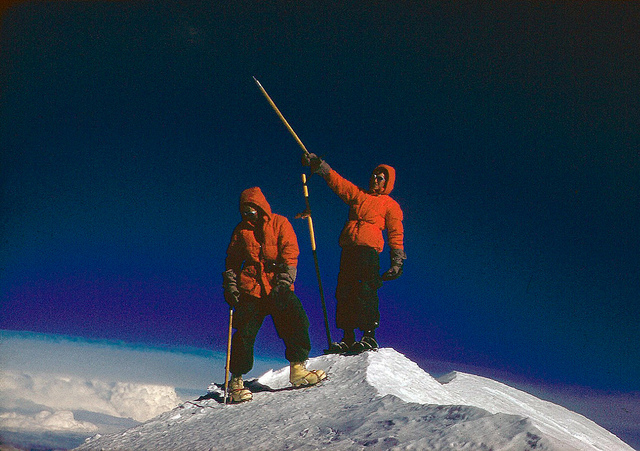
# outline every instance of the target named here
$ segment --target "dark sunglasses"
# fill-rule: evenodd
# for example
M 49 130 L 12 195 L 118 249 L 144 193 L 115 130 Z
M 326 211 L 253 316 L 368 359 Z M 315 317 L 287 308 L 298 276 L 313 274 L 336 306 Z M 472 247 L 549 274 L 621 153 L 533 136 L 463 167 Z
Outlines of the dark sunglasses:
M 379 183 L 385 181 L 385 176 L 382 174 L 373 174 L 371 178 Z
M 245 217 L 251 218 L 252 217 L 256 217 L 257 215 L 257 210 L 254 208 L 250 206 L 244 206 L 242 209 L 241 214 Z

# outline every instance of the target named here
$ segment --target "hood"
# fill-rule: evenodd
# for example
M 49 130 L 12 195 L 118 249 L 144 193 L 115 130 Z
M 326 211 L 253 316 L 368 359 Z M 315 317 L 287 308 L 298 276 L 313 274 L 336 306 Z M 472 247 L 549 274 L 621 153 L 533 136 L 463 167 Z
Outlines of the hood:
M 270 218 L 272 214 L 271 208 L 264 195 L 259 187 L 253 187 L 245 190 L 241 193 L 239 207 L 241 209 L 243 205 L 249 203 L 259 208 L 264 214 Z
M 382 194 L 386 194 L 386 195 L 390 194 L 394 187 L 396 175 L 395 177 L 395 169 L 390 166 L 385 164 L 381 164 L 376 167 L 372 172 L 372 174 L 381 170 L 385 172 L 387 176 L 387 180 L 385 188 Z

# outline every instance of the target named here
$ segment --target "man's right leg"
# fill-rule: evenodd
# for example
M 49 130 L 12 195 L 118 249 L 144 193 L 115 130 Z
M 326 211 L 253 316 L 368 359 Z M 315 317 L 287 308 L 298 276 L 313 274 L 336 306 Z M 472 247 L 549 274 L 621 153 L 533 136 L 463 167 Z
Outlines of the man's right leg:
M 337 305 L 336 320 L 338 328 L 344 329 L 344 336 L 342 341 L 332 345 L 333 352 L 342 352 L 357 353 L 370 349 L 376 349 L 378 345 L 375 339 L 375 330 L 378 326 L 380 318 L 377 291 L 382 285 L 382 280 L 379 274 L 379 255 L 375 249 L 364 246 L 343 248 L 336 292 Z M 358 329 L 364 332 L 361 341 L 355 341 L 354 329 Z
M 254 346 L 257 335 L 264 320 L 265 315 L 261 312 L 258 304 L 259 300 L 255 298 L 247 296 L 241 296 L 239 304 L 237 308 L 233 323 L 233 327 L 237 330 L 233 333 L 230 362 L 230 371 L 232 375 L 230 383 L 230 391 L 233 402 L 240 402 L 247 401 L 252 399 L 252 395 L 250 390 L 244 387 L 242 376 L 247 373 L 252 369 L 254 360 Z
M 358 266 L 359 293 L 358 296 L 359 314 L 356 325 L 363 333 L 361 340 L 355 343 L 351 348 L 352 352 L 357 353 L 378 348 L 378 344 L 375 338 L 375 332 L 379 324 L 380 319 L 378 289 L 382 286 L 383 282 L 380 273 L 379 255 L 375 249 L 366 247 L 359 247 Z
M 356 255 L 355 248 L 343 248 L 341 253 L 340 266 L 337 283 L 336 294 L 336 324 L 338 328 L 343 330 L 343 336 L 340 341 L 332 343 L 329 348 L 328 353 L 339 353 L 348 352 L 355 341 L 355 331 L 358 306 L 355 302 L 358 296 L 358 287 L 357 272 L 355 271 Z

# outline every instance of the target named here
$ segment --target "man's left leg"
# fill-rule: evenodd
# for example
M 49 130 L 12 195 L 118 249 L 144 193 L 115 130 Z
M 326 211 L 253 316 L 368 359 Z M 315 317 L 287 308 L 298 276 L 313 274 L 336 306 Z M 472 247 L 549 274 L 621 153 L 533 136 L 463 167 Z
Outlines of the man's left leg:
M 351 347 L 351 351 L 357 353 L 373 349 L 377 349 L 379 346 L 375 337 L 375 332 L 379 324 L 380 319 L 378 290 L 383 284 L 380 274 L 379 254 L 374 248 L 361 248 L 359 271 L 360 279 L 359 286 L 359 292 L 357 298 L 360 308 L 357 327 L 363 332 L 362 338 Z
M 290 382 L 295 386 L 314 385 L 326 378 L 326 373 L 321 370 L 306 370 L 305 362 L 308 358 L 311 347 L 309 335 L 309 320 L 299 299 L 291 290 L 287 289 L 273 295 L 279 297 L 275 303 L 277 307 L 272 308 L 272 316 L 278 336 L 285 342 L 285 357 L 290 363 Z

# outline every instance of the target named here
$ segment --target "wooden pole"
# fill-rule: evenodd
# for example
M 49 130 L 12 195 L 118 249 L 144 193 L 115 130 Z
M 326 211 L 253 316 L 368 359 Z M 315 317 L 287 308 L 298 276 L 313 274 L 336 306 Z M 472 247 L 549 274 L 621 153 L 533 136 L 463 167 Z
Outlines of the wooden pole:
M 233 309 L 234 308 L 230 308 L 229 313 L 229 317 L 228 338 L 226 359 L 225 372 L 224 397 L 224 404 L 227 404 L 228 394 L 229 373 L 230 369 L 231 344 L 232 338 Z

